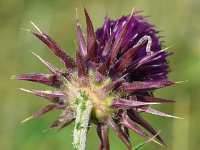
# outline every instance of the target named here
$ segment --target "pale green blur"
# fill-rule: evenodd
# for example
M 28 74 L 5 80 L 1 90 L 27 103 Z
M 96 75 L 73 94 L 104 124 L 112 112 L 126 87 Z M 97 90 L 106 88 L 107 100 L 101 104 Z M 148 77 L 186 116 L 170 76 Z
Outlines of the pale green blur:
M 45 45 L 28 32 L 19 28 L 24 28 L 36 31 L 30 23 L 31 20 L 42 30 L 51 36 L 64 48 L 73 56 L 77 46 L 76 41 L 76 32 L 75 11 L 77 7 L 79 16 L 83 29 L 85 29 L 85 22 L 82 8 L 86 7 L 96 28 L 102 25 L 106 13 L 114 19 L 118 18 L 131 12 L 134 7 L 137 10 L 144 10 L 144 15 L 150 15 L 149 21 L 156 25 L 157 29 L 163 31 L 160 34 L 165 42 L 165 47 L 171 46 L 170 50 L 175 54 L 169 58 L 171 68 L 170 79 L 174 81 L 183 81 L 188 80 L 188 82 L 178 84 L 168 88 L 162 89 L 156 92 L 156 96 L 177 100 L 177 104 L 164 104 L 161 106 L 156 106 L 158 109 L 170 114 L 185 118 L 181 120 L 144 115 L 158 131 L 162 130 L 161 135 L 168 145 L 168 148 L 162 148 L 153 142 L 149 144 L 143 149 L 150 150 L 168 149 L 171 150 L 199 150 L 200 130 L 199 126 L 200 122 L 199 118 L 200 110 L 200 45 L 200 0 L 122 0 L 70 0 L 0 0 L 0 103 L 0 150 L 72 150 L 72 142 L 73 124 L 59 133 L 56 128 L 47 132 L 48 127 L 54 119 L 58 116 L 59 112 L 55 111 L 28 122 L 24 124 L 20 124 L 21 121 L 48 103 L 43 99 L 23 92 L 17 89 L 22 87 L 29 89 L 48 89 L 50 88 L 33 83 L 14 80 L 9 79 L 14 75 L 33 72 L 47 72 L 46 68 L 40 62 L 30 51 L 32 51 L 51 62 L 60 68 L 64 67 L 59 61 L 50 51 Z M 96 133 L 95 125 L 93 125 L 88 135 L 87 150 L 94 150 L 98 149 L 99 140 Z M 110 130 L 110 136 L 111 150 L 122 150 L 126 148 L 123 144 L 112 130 Z M 131 136 L 131 142 L 135 145 L 146 140 L 133 133 Z

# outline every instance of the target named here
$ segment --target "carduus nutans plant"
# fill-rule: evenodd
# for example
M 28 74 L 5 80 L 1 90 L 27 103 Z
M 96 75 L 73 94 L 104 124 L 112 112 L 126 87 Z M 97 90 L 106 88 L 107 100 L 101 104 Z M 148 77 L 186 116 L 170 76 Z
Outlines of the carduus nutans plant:
M 74 123 L 73 144 L 75 149 L 81 150 L 85 149 L 85 144 L 88 130 L 93 123 L 97 126 L 97 131 L 100 141 L 99 150 L 110 150 L 108 134 L 109 129 L 113 130 L 129 150 L 132 149 L 129 134 L 130 130 L 144 137 L 148 140 L 156 141 L 165 146 L 164 142 L 157 132 L 140 114 L 145 113 L 159 116 L 174 117 L 159 111 L 152 108 L 152 105 L 168 102 L 175 102 L 172 100 L 168 100 L 154 97 L 152 93 L 154 90 L 175 84 L 175 82 L 167 81 L 167 75 L 169 71 L 168 63 L 166 57 L 171 54 L 162 48 L 162 43 L 157 34 L 159 32 L 154 29 L 154 25 L 150 24 L 146 21 L 146 17 L 140 15 L 140 12 L 135 12 L 116 20 L 111 20 L 107 15 L 105 21 L 102 27 L 98 28 L 95 32 L 90 18 L 86 10 L 84 10 L 87 27 L 87 38 L 84 37 L 82 30 L 77 18 L 77 34 L 79 47 L 76 50 L 76 60 L 71 57 L 60 47 L 56 43 L 53 39 L 35 26 L 38 30 L 38 33 L 32 32 L 31 33 L 49 47 L 52 52 L 61 60 L 65 67 L 64 69 L 59 69 L 48 62 L 39 56 L 34 54 L 49 70 L 51 74 L 33 73 L 16 76 L 17 79 L 35 82 L 54 87 L 54 90 L 43 91 L 22 89 L 27 92 L 45 98 L 51 103 L 40 110 L 24 121 L 26 121 L 39 116 L 55 109 L 61 112 L 60 116 L 53 122 L 50 128 L 58 126 L 65 127 L 71 123 Z M 155 139 L 150 137 L 155 135 Z

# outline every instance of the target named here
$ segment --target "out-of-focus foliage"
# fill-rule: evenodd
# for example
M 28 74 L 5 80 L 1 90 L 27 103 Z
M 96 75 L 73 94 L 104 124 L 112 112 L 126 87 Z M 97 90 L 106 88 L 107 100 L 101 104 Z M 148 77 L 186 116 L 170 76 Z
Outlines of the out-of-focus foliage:
M 175 54 L 169 58 L 171 70 L 169 78 L 174 81 L 181 81 L 188 80 L 188 82 L 169 87 L 156 92 L 156 96 L 177 100 L 177 104 L 168 104 L 157 106 L 160 110 L 185 118 L 180 120 L 165 118 L 160 118 L 148 115 L 144 116 L 159 130 L 162 130 L 161 135 L 165 140 L 169 149 L 176 150 L 185 150 L 198 149 L 200 140 L 199 129 L 200 83 L 200 29 L 199 24 L 200 4 L 200 0 L 176 0 L 172 1 L 162 0 L 117 0 L 113 1 L 103 0 L 44 0 L 0 0 L 0 97 L 0 149 L 9 150 L 46 150 L 44 149 L 53 150 L 57 149 L 61 150 L 72 149 L 72 135 L 73 125 L 58 133 L 56 129 L 48 131 L 48 127 L 58 114 L 58 112 L 48 114 L 20 125 L 20 121 L 32 114 L 46 103 L 44 99 L 19 91 L 18 88 L 23 87 L 30 89 L 47 89 L 46 87 L 21 81 L 12 80 L 9 78 L 13 75 L 31 72 L 47 72 L 44 67 L 30 52 L 30 50 L 35 52 L 61 68 L 63 67 L 61 64 L 42 43 L 29 33 L 19 29 L 24 28 L 35 30 L 30 24 L 30 20 L 39 26 L 42 30 L 50 35 L 64 48 L 73 56 L 75 47 L 77 47 L 76 40 L 76 34 L 75 9 L 78 9 L 79 16 L 83 29 L 85 29 L 85 24 L 83 12 L 83 8 L 86 7 L 94 23 L 95 28 L 100 27 L 104 21 L 104 17 L 106 13 L 114 19 L 118 18 L 122 15 L 130 13 L 133 7 L 137 10 L 144 10 L 143 15 L 152 15 L 148 19 L 151 23 L 156 24 L 157 29 L 163 31 L 159 34 L 163 37 L 165 47 L 171 46 L 170 50 Z M 93 127 L 89 132 L 87 146 L 88 150 L 97 149 L 99 141 Z M 111 149 L 116 150 L 121 150 L 126 148 L 110 129 Z M 141 143 L 146 141 L 135 134 L 131 134 L 131 139 L 136 142 L 133 144 Z M 143 149 L 167 149 L 167 148 L 162 148 L 154 143 L 150 143 Z

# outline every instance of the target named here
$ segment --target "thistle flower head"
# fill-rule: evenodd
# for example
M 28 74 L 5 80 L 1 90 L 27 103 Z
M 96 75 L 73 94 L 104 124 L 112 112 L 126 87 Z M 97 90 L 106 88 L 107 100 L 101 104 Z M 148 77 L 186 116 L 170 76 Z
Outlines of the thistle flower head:
M 156 89 L 172 85 L 175 82 L 167 81 L 167 75 L 169 70 L 166 58 L 170 53 L 162 50 L 162 45 L 157 34 L 159 32 L 154 29 L 154 25 L 150 24 L 146 21 L 146 17 L 140 16 L 138 12 L 133 13 L 127 16 L 123 16 L 117 20 L 112 20 L 107 16 L 102 27 L 95 32 L 90 17 L 85 9 L 85 13 L 87 28 L 87 38 L 85 39 L 83 35 L 82 30 L 77 18 L 77 34 L 79 47 L 76 51 L 76 59 L 71 58 L 63 49 L 59 47 L 53 39 L 41 31 L 38 33 L 32 32 L 34 35 L 50 48 L 53 53 L 62 61 L 66 68 L 61 70 L 57 68 L 39 56 L 34 54 L 49 70 L 51 74 L 34 73 L 17 76 L 17 79 L 35 82 L 55 87 L 52 91 L 29 90 L 21 89 L 27 92 L 43 97 L 53 104 L 46 106 L 33 115 L 28 119 L 36 117 L 55 109 L 63 110 L 61 114 L 52 124 L 50 128 L 58 126 L 65 127 L 76 119 L 77 110 L 78 104 L 83 103 L 81 109 L 87 109 L 88 103 L 92 108 L 89 118 L 89 124 L 95 123 L 97 127 L 97 132 L 101 141 L 99 150 L 109 150 L 108 128 L 112 128 L 128 148 L 131 149 L 131 144 L 129 140 L 129 130 L 130 130 L 148 139 L 151 139 L 150 133 L 154 135 L 160 143 L 164 144 L 164 142 L 153 127 L 144 119 L 139 115 L 143 112 L 159 116 L 174 117 L 151 108 L 151 105 L 166 102 L 175 102 L 173 101 L 154 97 L 152 92 Z M 141 127 L 145 129 L 149 132 L 147 134 Z

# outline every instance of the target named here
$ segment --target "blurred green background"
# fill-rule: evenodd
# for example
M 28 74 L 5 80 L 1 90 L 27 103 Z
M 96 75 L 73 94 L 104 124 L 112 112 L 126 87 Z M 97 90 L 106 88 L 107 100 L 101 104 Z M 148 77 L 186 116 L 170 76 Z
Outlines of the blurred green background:
M 93 21 L 95 28 L 100 27 L 104 21 L 105 14 L 108 13 L 111 18 L 116 19 L 123 15 L 130 13 L 133 7 L 137 10 L 144 10 L 143 15 L 150 15 L 149 22 L 156 24 L 158 30 L 163 30 L 160 34 L 164 36 L 165 46 L 171 46 L 170 51 L 174 52 L 174 55 L 169 57 L 171 71 L 169 78 L 174 81 L 183 81 L 188 80 L 188 82 L 176 85 L 157 91 L 155 96 L 178 100 L 176 104 L 165 104 L 158 106 L 161 111 L 185 118 L 183 120 L 159 117 L 147 115 L 145 116 L 157 130 L 162 130 L 161 135 L 169 146 L 167 147 L 161 147 L 153 143 L 148 144 L 144 149 L 153 150 L 165 149 L 174 150 L 197 150 L 200 146 L 200 130 L 199 126 L 200 122 L 200 99 L 200 16 L 200 0 L 194 0 L 115 0 L 110 1 L 106 0 L 43 0 L 0 0 L 0 98 L 0 150 L 7 150 L 72 150 L 72 138 L 73 124 L 59 133 L 56 129 L 44 132 L 60 112 L 52 112 L 23 124 L 19 122 L 29 116 L 47 103 L 41 98 L 23 92 L 17 89 L 23 87 L 29 89 L 48 89 L 48 87 L 41 86 L 37 84 L 13 80 L 9 78 L 14 75 L 32 72 L 47 72 L 46 68 L 30 53 L 30 49 L 44 58 L 61 68 L 63 67 L 58 60 L 48 49 L 44 44 L 27 32 L 19 29 L 24 28 L 35 30 L 30 24 L 30 20 L 51 36 L 64 48 L 73 56 L 76 38 L 76 34 L 75 9 L 78 8 L 79 18 L 84 30 L 85 28 L 85 22 L 82 8 L 86 7 Z M 88 135 L 87 149 L 92 150 L 97 149 L 99 140 L 96 134 L 96 130 L 94 124 Z M 125 147 L 112 130 L 110 130 L 110 141 L 112 150 L 123 150 Z M 145 141 L 145 139 L 131 133 L 131 140 L 134 145 Z

